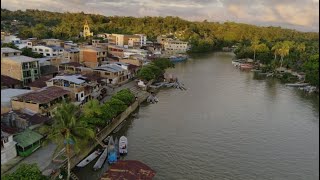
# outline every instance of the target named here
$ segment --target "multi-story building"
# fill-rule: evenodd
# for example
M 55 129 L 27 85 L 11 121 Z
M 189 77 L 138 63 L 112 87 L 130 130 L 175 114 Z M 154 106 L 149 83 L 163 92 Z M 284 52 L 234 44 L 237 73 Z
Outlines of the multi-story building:
M 8 57 L 3 57 L 1 60 L 1 74 L 4 75 L 8 76 L 21 81 L 23 82 L 23 85 L 27 84 L 39 78 L 40 74 L 40 70 L 39 61 L 36 59 L 30 57 L 24 56 L 10 56 Z
M 119 34 L 112 34 L 107 36 L 108 42 L 111 45 L 116 45 L 121 47 L 130 48 L 138 48 L 143 46 L 146 45 L 146 36 L 142 34 L 131 35 Z
M 124 58 L 124 50 L 126 50 L 122 47 L 114 45 L 108 45 L 108 51 L 107 49 L 108 54 L 110 54 L 116 57 L 122 58 L 123 56 Z
M 64 49 L 62 47 L 56 46 L 51 46 L 37 45 L 32 47 L 32 51 L 37 53 L 41 54 L 46 57 L 61 56 L 63 55 Z
M 186 53 L 186 52 L 188 49 L 188 43 L 183 41 L 177 40 L 167 40 L 169 41 L 164 41 L 162 45 L 163 45 L 164 52 L 163 53 L 167 55 L 172 55 L 182 53 Z
M 69 49 L 65 49 L 63 54 L 64 62 L 68 63 L 69 62 L 78 62 L 79 64 L 80 58 L 80 49 L 76 48 L 71 48 Z
M 80 48 L 80 56 L 79 54 L 80 63 L 82 63 L 87 66 L 93 68 L 97 67 L 103 63 L 105 61 L 106 61 L 107 54 L 107 50 L 106 50 L 99 48 L 91 46 L 85 46 Z
M 128 70 L 127 70 L 116 64 L 105 64 L 93 69 L 98 76 L 99 74 L 101 78 L 106 79 L 108 84 L 114 84 L 112 85 L 122 84 L 128 81 L 129 75 Z
M 74 101 L 82 103 L 86 102 L 90 99 L 95 98 L 99 99 L 104 84 L 101 80 L 101 78 L 92 76 L 87 74 L 85 75 L 75 74 L 73 75 L 65 75 L 57 76 L 47 81 L 46 83 L 48 87 L 54 86 L 62 88 L 67 90 L 71 92 L 71 99 Z
M 20 38 L 16 38 L 18 37 L 14 35 L 5 35 L 3 39 L 2 43 L 7 43 L 20 44 L 21 43 L 21 39 Z

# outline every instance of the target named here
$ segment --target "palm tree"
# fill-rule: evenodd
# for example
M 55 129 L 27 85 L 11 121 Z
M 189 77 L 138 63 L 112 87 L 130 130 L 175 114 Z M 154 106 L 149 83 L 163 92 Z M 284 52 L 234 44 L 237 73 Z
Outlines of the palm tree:
M 296 45 L 296 49 L 299 53 L 300 59 L 301 59 L 303 51 L 304 52 L 306 48 L 306 47 L 304 43 L 300 43 Z
M 260 43 L 259 39 L 255 38 L 254 39 L 252 42 L 251 47 L 253 49 L 254 55 L 254 62 L 255 60 L 256 50 L 258 49 L 260 44 L 258 43 Z
M 279 47 L 278 52 L 281 58 L 280 63 L 280 68 L 282 68 L 283 58 L 288 55 L 289 55 L 290 47 L 292 44 L 292 42 L 288 41 L 284 41 L 283 43 L 282 41 L 280 48 Z
M 64 102 L 56 108 L 58 109 L 54 113 L 54 124 L 50 127 L 46 127 L 47 129 L 41 131 L 48 131 L 48 139 L 54 141 L 57 145 L 57 150 L 61 150 L 64 146 L 66 149 L 66 153 L 68 165 L 68 170 L 67 180 L 71 179 L 70 178 L 70 168 L 71 148 L 73 147 L 77 154 L 82 146 L 83 148 L 88 143 L 90 139 L 93 139 L 95 135 L 94 131 L 87 126 L 85 122 L 81 121 L 77 117 L 79 112 L 79 108 L 73 104 Z
M 277 42 L 272 48 L 271 50 L 274 52 L 274 60 L 276 60 L 278 53 L 279 55 L 279 50 L 281 46 L 281 43 Z

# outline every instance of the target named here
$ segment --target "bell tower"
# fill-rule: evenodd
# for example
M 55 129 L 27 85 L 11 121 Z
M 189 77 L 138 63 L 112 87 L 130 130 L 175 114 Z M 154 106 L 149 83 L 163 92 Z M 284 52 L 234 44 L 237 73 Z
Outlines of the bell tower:
M 85 22 L 83 32 L 83 37 L 86 38 L 92 36 L 93 36 L 93 32 L 90 32 L 90 28 L 86 19 Z

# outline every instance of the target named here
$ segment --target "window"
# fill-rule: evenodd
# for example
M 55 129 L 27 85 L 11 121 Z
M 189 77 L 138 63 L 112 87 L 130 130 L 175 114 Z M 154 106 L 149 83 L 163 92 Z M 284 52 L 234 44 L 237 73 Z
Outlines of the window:
M 105 75 L 110 75 L 110 73 L 109 72 L 105 72 Z
M 49 49 L 45 49 L 45 52 L 49 52 Z
M 85 96 L 84 95 L 84 93 L 81 93 L 81 97 Z
M 34 70 L 34 74 L 38 74 L 38 71 L 36 70 Z
M 50 56 L 50 54 L 48 53 L 46 53 L 46 56 Z
M 40 52 L 44 51 L 42 50 L 44 49 L 39 49 Z
M 17 53 L 14 53 L 15 56 Z

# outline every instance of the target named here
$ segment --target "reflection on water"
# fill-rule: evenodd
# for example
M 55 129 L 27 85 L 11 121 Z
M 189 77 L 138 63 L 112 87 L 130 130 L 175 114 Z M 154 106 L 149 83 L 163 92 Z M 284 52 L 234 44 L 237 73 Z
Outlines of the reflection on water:
M 175 73 L 188 90 L 182 91 L 175 89 L 162 90 L 158 93 L 159 103 L 150 105 L 144 105 L 140 107 L 137 117 L 129 119 L 123 129 L 118 132 L 117 136 L 125 135 L 128 139 L 128 154 L 125 159 L 139 160 L 147 164 L 157 172 L 155 179 L 241 179 L 245 180 L 252 179 L 306 179 L 311 180 L 319 178 L 318 166 L 319 162 L 319 97 L 307 95 L 298 90 L 286 86 L 273 79 L 257 80 L 253 78 L 253 73 L 240 71 L 231 65 L 232 53 L 214 53 L 191 57 L 187 62 L 177 64 L 175 69 L 170 69 L 169 72 Z M 93 172 L 91 166 L 80 170 L 75 170 L 80 179 L 97 179 L 106 171 L 106 165 L 101 171 Z

